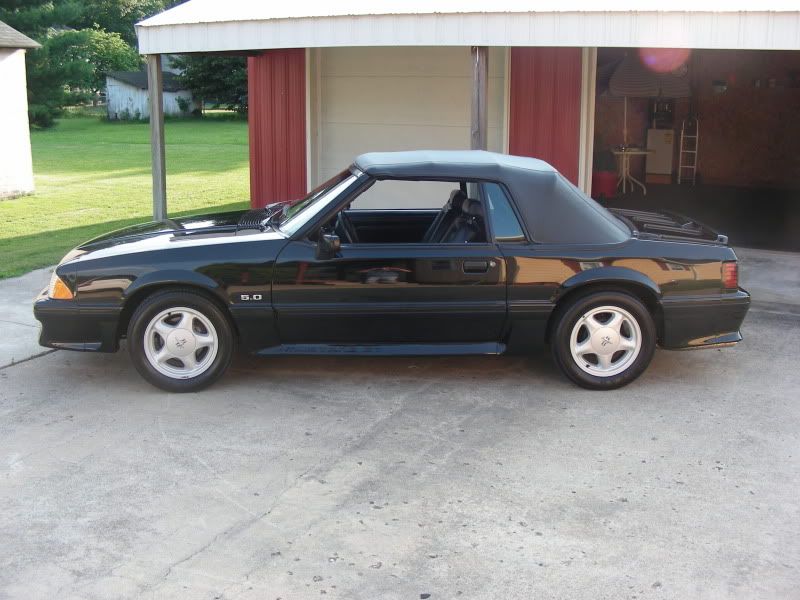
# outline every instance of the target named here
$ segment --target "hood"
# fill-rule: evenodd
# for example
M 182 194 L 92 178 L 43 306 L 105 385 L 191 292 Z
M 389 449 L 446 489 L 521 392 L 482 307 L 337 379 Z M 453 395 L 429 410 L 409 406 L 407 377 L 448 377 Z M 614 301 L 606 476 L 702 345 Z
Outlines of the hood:
M 240 241 L 277 240 L 285 239 L 285 234 L 264 225 L 265 209 L 245 211 L 236 211 L 176 218 L 134 225 L 99 236 L 80 245 L 65 256 L 61 263 L 90 260 L 113 256 L 158 250 L 175 249 Z
M 193 235 L 201 233 L 223 233 L 228 232 L 235 234 L 242 217 L 253 211 L 233 211 L 229 212 L 189 216 L 139 224 L 116 230 L 91 239 L 78 247 L 79 250 L 93 250 L 129 242 L 167 234 L 174 235 Z

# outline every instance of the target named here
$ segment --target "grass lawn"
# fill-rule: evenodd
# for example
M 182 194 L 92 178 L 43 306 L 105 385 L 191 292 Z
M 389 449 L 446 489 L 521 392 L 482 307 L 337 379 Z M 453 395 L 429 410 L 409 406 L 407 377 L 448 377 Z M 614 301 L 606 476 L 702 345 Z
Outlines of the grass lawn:
M 92 117 L 63 118 L 52 130 L 31 132 L 36 191 L 34 195 L 0 202 L 0 278 L 22 274 L 33 269 L 54 264 L 72 247 L 101 233 L 135 223 L 150 220 L 152 211 L 149 130 L 148 123 L 108 122 Z M 165 125 L 168 211 L 170 216 L 248 207 L 249 179 L 247 123 L 243 121 L 211 118 L 199 120 L 168 120 Z

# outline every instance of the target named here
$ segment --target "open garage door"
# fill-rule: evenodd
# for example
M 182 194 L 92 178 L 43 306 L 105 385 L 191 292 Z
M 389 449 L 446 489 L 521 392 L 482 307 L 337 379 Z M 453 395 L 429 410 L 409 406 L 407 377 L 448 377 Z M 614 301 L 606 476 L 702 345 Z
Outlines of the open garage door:
M 606 172 L 611 186 L 603 191 L 603 201 L 612 206 L 639 209 L 670 209 L 700 220 L 729 236 L 732 245 L 779 250 L 800 251 L 800 137 L 800 51 L 759 50 L 603 48 L 598 51 L 598 94 L 596 100 L 594 176 Z M 689 78 L 689 94 L 663 93 L 658 97 L 633 93 L 626 100 L 610 87 L 611 76 L 625 61 L 638 63 L 642 72 L 653 70 L 658 78 Z M 624 143 L 632 150 L 629 172 L 645 186 L 613 187 L 619 176 L 619 151 Z

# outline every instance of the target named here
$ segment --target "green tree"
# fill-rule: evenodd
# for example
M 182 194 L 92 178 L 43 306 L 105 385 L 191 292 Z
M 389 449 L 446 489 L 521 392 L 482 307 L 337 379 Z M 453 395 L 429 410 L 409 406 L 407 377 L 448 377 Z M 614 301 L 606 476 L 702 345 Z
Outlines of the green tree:
M 72 105 L 87 101 L 97 92 L 105 87 L 105 74 L 112 70 L 136 70 L 141 64 L 140 56 L 117 34 L 94 29 L 82 30 L 51 30 L 46 36 L 38 38 L 43 47 L 28 53 L 28 76 L 29 116 L 32 125 L 40 127 L 51 127 L 64 106 Z
M 65 71 L 65 64 L 54 65 L 48 38 L 53 31 L 74 27 L 81 18 L 83 7 L 79 0 L 0 0 L 0 20 L 27 35 L 42 44 L 42 48 L 28 51 L 26 55 L 29 117 L 33 126 L 50 127 L 62 108 L 71 99 L 66 81 L 83 68 L 79 65 L 70 64 Z
M 28 80 L 28 102 L 29 118 L 32 125 L 45 128 L 54 125 L 54 120 L 62 111 L 63 107 L 74 103 L 82 99 L 80 93 L 69 85 L 69 81 L 85 81 L 90 77 L 91 67 L 85 62 L 68 59 L 60 54 L 62 47 L 60 36 L 41 38 L 42 48 L 28 52 L 27 60 Z
M 82 18 L 84 10 L 83 0 L 0 0 L 0 20 L 28 36 L 38 41 L 47 34 L 50 29 L 62 29 L 76 27 Z
M 103 88 L 105 71 L 135 69 L 141 64 L 132 45 L 135 41 L 134 23 L 175 4 L 175 0 L 0 0 L 0 19 L 40 43 L 43 48 L 27 52 L 29 115 L 33 126 L 50 127 L 63 107 L 87 98 L 90 93 Z
M 183 72 L 179 75 L 180 80 L 192 93 L 196 99 L 206 102 L 214 102 L 241 113 L 247 113 L 247 78 L 246 61 L 245 57 L 210 55 L 187 55 L 176 58 L 172 63 Z
M 93 28 L 118 33 L 126 43 L 135 48 L 137 44 L 135 29 L 135 24 L 178 3 L 174 0 L 81 0 L 84 8 L 79 24 L 83 28 Z
M 122 38 L 119 33 L 111 33 L 97 29 L 86 29 L 60 32 L 50 37 L 46 42 L 51 51 L 50 61 L 65 73 L 67 86 L 74 90 L 95 93 L 105 88 L 105 74 L 110 71 L 119 70 L 138 70 L 142 64 L 140 56 Z

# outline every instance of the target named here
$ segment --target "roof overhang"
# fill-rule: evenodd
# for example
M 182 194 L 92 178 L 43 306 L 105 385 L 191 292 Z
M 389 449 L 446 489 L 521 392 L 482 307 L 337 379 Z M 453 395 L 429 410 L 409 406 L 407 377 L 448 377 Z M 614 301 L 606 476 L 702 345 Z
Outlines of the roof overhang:
M 0 20 L 0 49 L 5 49 L 16 50 L 20 49 L 24 50 L 41 48 L 40 44 L 27 36 L 9 26 Z
M 551 46 L 598 47 L 649 47 L 800 50 L 800 11 L 795 1 L 763 0 L 755 11 L 753 1 L 673 0 L 665 11 L 663 2 L 648 0 L 608 0 L 599 11 L 595 0 L 545 0 L 534 3 L 524 0 L 462 0 L 456 3 L 451 0 L 340 0 L 334 3 L 304 0 L 282 3 L 259 0 L 192 0 L 137 24 L 137 32 L 141 54 L 253 51 L 276 48 L 367 46 Z

